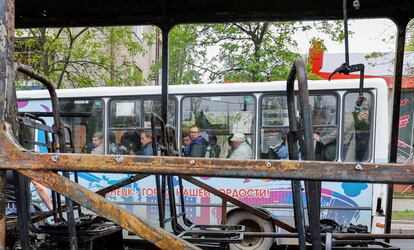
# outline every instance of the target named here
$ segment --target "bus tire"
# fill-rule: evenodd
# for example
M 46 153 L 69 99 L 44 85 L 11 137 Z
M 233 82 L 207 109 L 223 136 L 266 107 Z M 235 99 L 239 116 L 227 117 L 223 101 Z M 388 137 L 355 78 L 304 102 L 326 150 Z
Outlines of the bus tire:
M 245 225 L 245 232 L 275 232 L 275 227 L 271 222 L 264 220 L 255 215 L 245 211 L 241 210 L 234 211 L 230 211 L 228 215 L 227 224 L 230 225 Z M 274 242 L 274 238 L 249 237 L 244 239 L 242 243 L 236 244 L 230 244 L 230 250 L 267 250 L 271 248 Z

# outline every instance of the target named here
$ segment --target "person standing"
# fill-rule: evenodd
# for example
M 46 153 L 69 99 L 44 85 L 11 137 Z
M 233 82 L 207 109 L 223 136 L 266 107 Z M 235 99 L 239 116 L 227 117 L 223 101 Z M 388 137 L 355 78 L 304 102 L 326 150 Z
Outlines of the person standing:
M 152 133 L 150 132 L 143 132 L 140 134 L 140 138 L 141 146 L 140 155 L 144 155 L 151 156 L 153 155 L 152 140 Z
M 209 143 L 208 142 L 202 135 L 202 131 L 200 129 L 197 125 L 194 125 L 190 127 L 190 137 L 192 141 L 190 145 L 190 152 L 189 156 L 192 157 L 205 157 Z
M 182 143 L 183 147 L 182 152 L 184 157 L 186 157 L 190 156 L 190 146 L 192 141 L 191 140 L 190 135 L 186 134 L 184 134 L 183 137 L 183 145 Z
M 232 154 L 231 153 L 230 159 L 240 160 L 244 160 L 253 159 L 253 153 L 252 149 L 248 143 L 246 142 L 246 138 L 244 134 L 242 133 L 235 133 L 231 139 L 232 142 L 235 149 Z

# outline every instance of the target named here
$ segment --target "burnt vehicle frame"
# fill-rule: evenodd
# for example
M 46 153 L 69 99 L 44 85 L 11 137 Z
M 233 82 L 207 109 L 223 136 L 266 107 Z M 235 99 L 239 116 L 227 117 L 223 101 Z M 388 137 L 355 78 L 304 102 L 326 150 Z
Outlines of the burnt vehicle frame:
M 174 25 L 185 23 L 245 21 L 270 20 L 274 21 L 293 20 L 342 19 L 341 2 L 325 0 L 315 3 L 311 1 L 254 1 L 201 1 L 169 0 L 151 1 L 86 1 L 43 1 L 39 3 L 27 0 L 6 0 L 0 2 L 0 108 L 1 168 L 14 170 L 53 189 L 81 205 L 97 212 L 161 248 L 167 249 L 173 246 L 178 249 L 198 249 L 193 244 L 174 236 L 162 229 L 150 225 L 141 219 L 130 215 L 121 209 L 112 206 L 102 198 L 56 174 L 52 171 L 128 172 L 128 173 L 191 176 L 198 175 L 207 176 L 263 178 L 320 181 L 348 181 L 382 183 L 391 184 L 387 193 L 392 194 L 392 183 L 414 183 L 414 164 L 395 164 L 397 152 L 399 110 L 401 91 L 403 61 L 406 27 L 409 21 L 414 15 L 414 0 L 396 1 L 374 0 L 360 1 L 362 6 L 358 11 L 350 10 L 349 18 L 364 18 L 387 17 L 393 20 L 398 27 L 394 81 L 393 109 L 390 150 L 390 164 L 370 164 L 319 162 L 312 161 L 290 162 L 255 160 L 247 162 L 213 159 L 180 159 L 172 157 L 134 157 L 126 156 L 121 159 L 111 156 L 76 155 L 60 153 L 56 154 L 41 154 L 29 152 L 17 144 L 16 98 L 13 80 L 16 66 L 13 61 L 13 37 L 15 28 L 34 27 L 81 26 L 143 24 L 155 24 L 162 29 L 162 117 L 167 118 L 168 86 L 168 32 Z M 6 200 L 2 191 L 0 197 L 0 248 L 4 248 L 6 225 L 4 209 Z M 392 195 L 388 195 L 387 203 L 385 235 L 371 235 L 366 238 L 393 238 L 398 236 L 389 235 L 391 222 Z M 0 187 L 4 190 L 5 184 L 5 171 L 0 171 Z M 411 236 L 400 236 L 400 238 L 414 238 Z M 295 237 L 299 235 L 289 234 Z

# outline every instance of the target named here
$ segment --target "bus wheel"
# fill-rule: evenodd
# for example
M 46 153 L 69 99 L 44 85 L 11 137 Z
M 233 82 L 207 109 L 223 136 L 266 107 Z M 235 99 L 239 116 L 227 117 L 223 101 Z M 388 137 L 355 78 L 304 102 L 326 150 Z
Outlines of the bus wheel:
M 275 226 L 270 222 L 262 219 L 257 216 L 242 210 L 237 210 L 235 211 L 229 211 L 227 223 L 229 225 L 245 225 L 245 232 L 275 232 Z M 266 250 L 270 249 L 274 241 L 274 238 L 250 237 L 246 237 L 242 243 L 236 244 L 230 244 L 230 250 Z

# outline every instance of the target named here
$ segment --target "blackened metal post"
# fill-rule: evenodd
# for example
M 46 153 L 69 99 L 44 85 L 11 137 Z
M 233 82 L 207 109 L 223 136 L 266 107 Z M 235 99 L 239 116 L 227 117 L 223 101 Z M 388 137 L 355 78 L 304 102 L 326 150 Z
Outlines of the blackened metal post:
M 155 175 L 155 180 L 157 192 L 157 202 L 158 208 L 159 224 L 161 228 L 164 228 L 165 226 L 165 218 L 164 214 L 165 212 L 165 208 L 163 204 L 165 203 L 165 201 L 162 196 L 161 182 L 160 178 L 162 178 L 163 177 L 159 175 Z
M 19 227 L 19 234 L 21 249 L 29 249 L 29 217 L 30 219 L 29 210 L 29 182 L 28 178 L 20 174 L 16 171 L 14 171 L 13 176 L 15 185 L 15 194 L 17 209 L 17 214 L 19 219 L 18 223 Z
M 305 160 L 315 160 L 313 145 L 313 130 L 311 114 L 311 108 L 309 102 L 306 69 L 303 60 L 296 60 L 288 77 L 287 88 L 289 119 L 290 127 L 292 130 L 291 135 L 296 136 L 294 139 L 289 138 L 289 150 L 297 151 L 297 146 L 296 139 L 299 139 L 301 147 L 302 157 Z M 321 249 L 320 228 L 320 182 L 316 181 L 305 181 L 305 186 L 308 206 L 310 237 L 313 249 Z M 299 235 L 300 248 L 302 249 L 306 248 L 303 242 L 303 234 L 305 233 L 303 213 L 303 206 L 301 196 L 301 187 L 299 181 L 292 181 L 292 190 L 294 201 L 298 204 L 294 204 L 295 221 Z M 296 111 L 294 99 L 294 82 L 297 76 L 298 80 L 300 109 L 301 116 L 300 125 L 299 127 L 296 118 Z M 293 158 L 291 159 L 297 159 L 297 155 L 290 154 Z
M 295 61 L 296 73 L 298 79 L 301 121 L 303 132 L 304 143 L 301 145 L 303 154 L 302 156 L 304 160 L 308 160 L 312 161 L 315 160 L 313 141 L 313 132 L 311 108 L 309 102 L 309 98 L 307 82 L 306 69 L 304 62 L 300 60 Z M 322 248 L 320 233 L 320 201 L 321 183 L 318 181 L 305 181 L 305 185 L 307 206 L 309 222 L 310 235 L 313 249 L 317 250 Z
M 346 65 L 349 65 L 349 49 L 348 32 L 348 25 L 347 8 L 347 0 L 343 0 L 343 10 L 344 26 L 344 30 L 345 38 L 344 36 L 345 48 L 345 61 Z
M 50 80 L 36 72 L 28 66 L 19 64 L 17 70 L 22 73 L 23 73 L 40 82 L 46 87 L 49 93 L 51 99 L 53 111 L 53 119 L 55 128 L 55 132 L 54 134 L 57 139 L 59 146 L 59 153 L 66 153 L 66 143 L 63 124 L 60 118 L 60 107 L 58 97 L 55 88 L 53 84 Z M 65 197 L 65 201 L 68 207 L 67 214 L 69 234 L 70 244 L 70 250 L 77 250 L 77 240 L 75 220 L 74 216 L 73 203 L 69 198 Z M 70 178 L 69 172 L 64 171 L 63 174 L 66 178 Z
M 168 39 L 170 28 L 171 27 L 165 26 L 162 29 L 162 65 L 161 69 L 162 73 L 161 76 L 162 80 L 161 101 L 161 117 L 164 122 L 168 124 L 168 101 L 169 97 L 168 90 L 168 78 L 169 66 L 168 68 L 169 62 Z M 159 197 L 162 201 L 159 208 L 163 212 L 158 214 L 163 217 L 160 218 L 160 223 L 164 227 L 165 220 L 166 186 L 166 176 L 161 176 L 162 181 L 161 182 L 161 189 L 156 191 L 161 191 L 161 195 L 158 194 L 158 199 Z
M 396 59 L 394 73 L 394 85 L 393 102 L 391 132 L 391 139 L 390 148 L 389 163 L 397 163 L 398 135 L 399 125 L 401 92 L 402 84 L 402 80 L 404 57 L 404 51 L 406 31 L 407 24 L 409 19 L 403 19 L 398 21 L 397 30 Z M 386 210 L 385 229 L 385 233 L 388 234 L 391 232 L 392 213 L 393 193 L 394 191 L 393 184 L 389 184 L 387 190 Z M 385 242 L 390 242 L 387 238 Z
M 169 59 L 168 52 L 169 54 L 168 47 L 168 37 L 170 29 L 171 28 L 167 26 L 162 28 L 162 69 L 161 67 L 162 73 L 162 80 L 161 101 L 161 118 L 165 121 L 163 122 L 168 123 L 168 94 L 168 69 Z
M 298 160 L 298 154 L 299 154 L 297 141 L 298 133 L 299 133 L 296 115 L 296 109 L 294 93 L 294 82 L 296 78 L 296 69 L 295 64 L 292 68 L 287 80 L 287 102 L 289 121 L 288 149 L 289 155 L 289 160 Z M 298 233 L 299 246 L 300 250 L 306 250 L 306 240 L 305 221 L 303 201 L 302 197 L 301 180 L 292 180 L 291 183 L 293 202 L 293 206 L 295 223 L 296 229 Z

